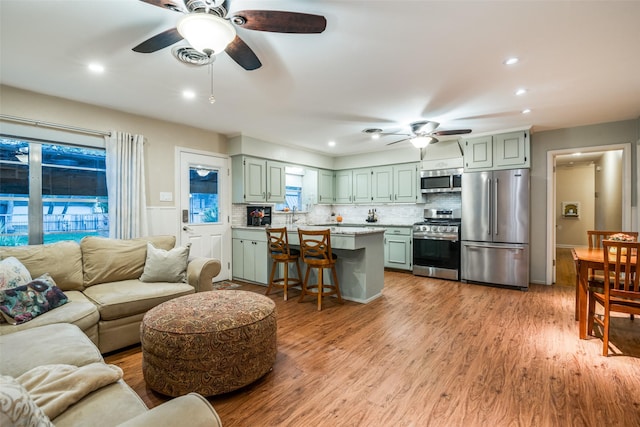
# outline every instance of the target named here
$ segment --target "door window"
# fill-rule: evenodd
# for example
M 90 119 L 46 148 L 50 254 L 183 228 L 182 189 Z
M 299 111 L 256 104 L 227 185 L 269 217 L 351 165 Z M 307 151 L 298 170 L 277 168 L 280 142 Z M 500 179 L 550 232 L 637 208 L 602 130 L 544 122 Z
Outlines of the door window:
M 190 200 L 189 219 L 189 224 L 216 223 L 220 222 L 219 197 L 219 171 L 214 169 L 191 166 L 189 172 L 189 196 Z

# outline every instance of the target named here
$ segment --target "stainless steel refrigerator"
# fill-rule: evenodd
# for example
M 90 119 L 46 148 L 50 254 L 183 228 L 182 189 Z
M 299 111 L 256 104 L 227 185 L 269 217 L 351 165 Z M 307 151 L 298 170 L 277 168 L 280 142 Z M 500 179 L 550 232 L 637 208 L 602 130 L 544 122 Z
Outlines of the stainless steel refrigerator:
M 529 215 L 530 186 L 529 169 L 504 170 L 464 173 L 462 178 L 461 261 L 461 280 L 469 282 L 475 282 L 515 287 L 524 290 L 528 289 L 529 279 Z

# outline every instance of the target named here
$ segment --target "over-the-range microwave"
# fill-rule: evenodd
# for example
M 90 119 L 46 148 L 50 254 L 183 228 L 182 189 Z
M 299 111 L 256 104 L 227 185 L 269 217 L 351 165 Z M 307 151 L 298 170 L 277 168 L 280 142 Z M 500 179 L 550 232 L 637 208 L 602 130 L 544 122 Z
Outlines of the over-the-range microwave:
M 451 192 L 460 192 L 463 168 L 455 168 L 451 169 L 421 170 L 420 177 L 421 193 L 425 194 L 428 193 Z

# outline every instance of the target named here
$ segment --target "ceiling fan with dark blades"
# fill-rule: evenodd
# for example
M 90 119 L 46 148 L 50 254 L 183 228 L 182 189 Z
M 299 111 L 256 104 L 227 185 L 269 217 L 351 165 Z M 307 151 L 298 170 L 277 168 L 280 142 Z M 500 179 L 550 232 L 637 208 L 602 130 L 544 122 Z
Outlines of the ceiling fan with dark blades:
M 400 133 L 396 132 L 392 133 L 379 132 L 380 136 L 400 135 L 404 135 L 408 137 L 395 141 L 391 142 L 385 145 L 391 145 L 410 140 L 414 146 L 421 148 L 429 144 L 438 142 L 437 136 L 448 136 L 472 133 L 471 129 L 444 130 L 436 131 L 439 125 L 439 123 L 432 121 L 419 121 L 410 124 L 411 133 Z M 365 129 L 365 133 L 371 133 L 367 129 Z
M 140 1 L 190 16 L 197 14 L 208 14 L 217 17 L 219 21 L 228 21 L 225 25 L 229 27 L 235 36 L 224 50 L 233 60 L 246 70 L 254 70 L 261 67 L 261 62 L 251 48 L 236 34 L 234 29 L 231 25 L 250 30 L 296 34 L 313 34 L 322 33 L 326 27 L 326 20 L 324 16 L 296 12 L 263 10 L 248 10 L 236 12 L 227 17 L 229 0 L 140 0 Z M 146 40 L 133 48 L 133 51 L 141 53 L 150 53 L 155 52 L 187 38 L 179 31 L 180 21 L 176 28 L 166 30 Z M 206 51 L 202 53 L 209 56 L 220 52 Z

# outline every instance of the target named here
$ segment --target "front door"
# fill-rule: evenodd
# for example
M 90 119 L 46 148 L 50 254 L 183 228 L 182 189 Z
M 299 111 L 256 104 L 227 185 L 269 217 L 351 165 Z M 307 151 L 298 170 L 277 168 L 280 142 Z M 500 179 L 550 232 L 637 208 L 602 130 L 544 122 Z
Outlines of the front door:
M 223 156 L 181 151 L 180 156 L 180 211 L 181 229 L 180 240 L 181 244 L 191 243 L 190 257 L 212 257 L 220 260 L 222 267 L 220 274 L 214 278 L 214 281 L 230 279 L 231 245 L 231 190 L 229 170 L 229 159 Z

